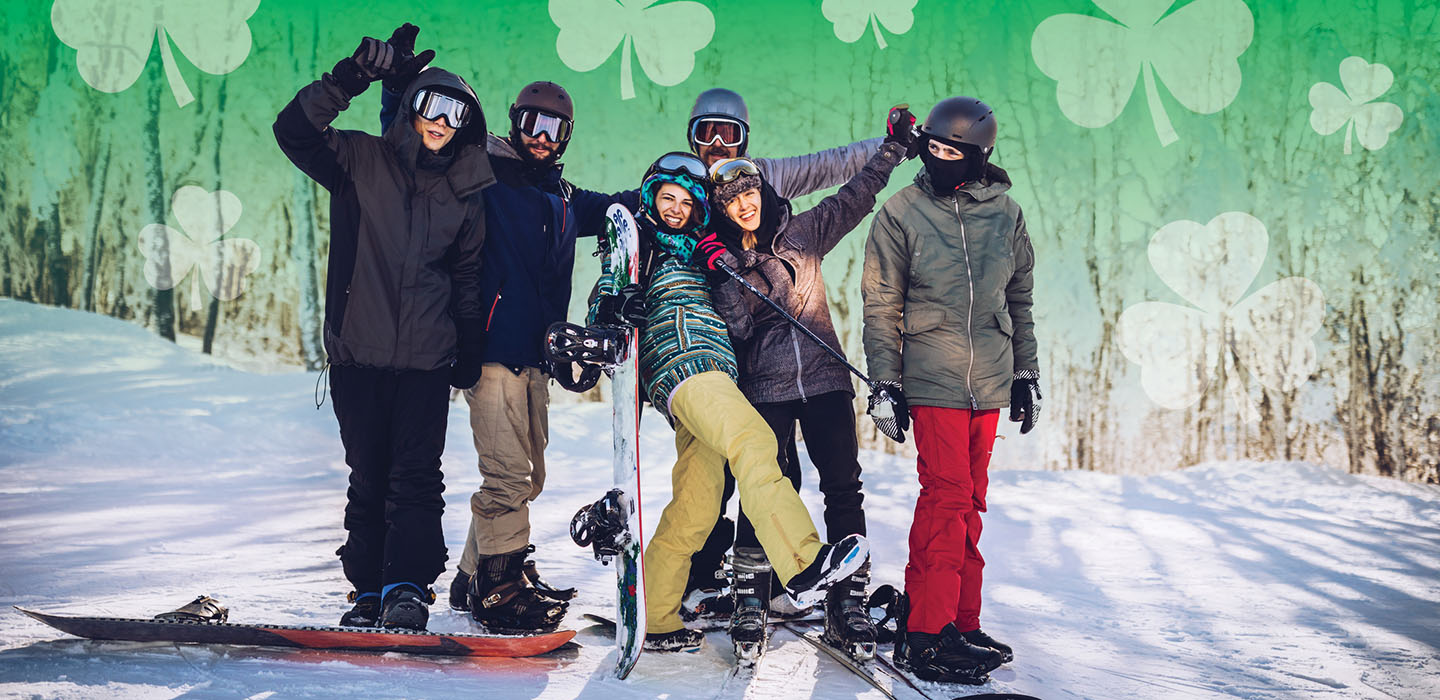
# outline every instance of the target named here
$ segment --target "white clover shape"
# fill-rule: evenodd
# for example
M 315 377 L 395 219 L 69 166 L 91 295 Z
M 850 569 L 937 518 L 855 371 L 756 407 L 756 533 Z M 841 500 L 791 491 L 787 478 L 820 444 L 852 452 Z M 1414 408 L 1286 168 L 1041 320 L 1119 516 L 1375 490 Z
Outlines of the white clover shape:
M 1142 302 L 1126 308 L 1118 320 L 1117 337 L 1122 354 L 1141 366 L 1142 387 L 1150 398 L 1165 408 L 1180 409 L 1198 402 L 1220 367 L 1230 376 L 1242 368 L 1265 388 L 1290 391 L 1304 383 L 1317 365 L 1317 352 L 1312 336 L 1320 330 L 1324 315 L 1323 295 L 1317 285 L 1301 276 L 1276 280 L 1245 297 L 1265 259 L 1269 237 L 1263 222 L 1244 212 L 1226 212 L 1206 224 L 1185 220 L 1171 222 L 1157 231 L 1149 243 L 1148 259 L 1160 279 L 1193 307 L 1163 302 Z M 1241 381 L 1226 382 L 1245 420 L 1254 420 L 1258 414 Z
M 200 277 L 212 296 L 223 301 L 230 301 L 242 295 L 247 287 L 246 277 L 257 270 L 261 262 L 262 252 L 258 244 L 248 239 L 223 237 L 241 217 L 242 205 L 236 195 L 224 190 L 211 192 L 197 186 L 183 186 L 174 193 L 171 205 L 180 230 L 161 224 L 149 224 L 139 233 L 138 244 L 146 258 L 144 273 L 149 284 L 161 290 L 175 288 L 194 269 L 201 273 L 191 277 L 190 308 L 195 311 L 200 308 Z
M 714 18 L 710 10 L 702 4 L 688 0 L 655 4 L 658 0 L 549 0 L 550 18 L 560 30 L 556 43 L 558 57 L 571 69 L 581 72 L 591 71 L 605 63 L 619 44 L 622 53 L 620 85 L 621 100 L 632 99 L 635 95 L 631 64 L 632 45 L 645 74 L 658 85 L 673 86 L 687 79 L 693 71 L 696 52 L 708 45 L 714 34 Z
M 1032 36 L 1032 56 L 1043 73 L 1057 82 L 1057 99 L 1063 115 L 1076 124 L 1088 128 L 1101 128 L 1115 121 L 1131 98 L 1137 75 L 1143 76 L 1147 101 L 1155 131 L 1163 146 L 1179 139 L 1160 98 L 1156 82 L 1162 83 L 1182 106 L 1198 114 L 1212 114 L 1228 106 L 1237 96 L 1243 78 L 1237 59 L 1252 43 L 1254 18 L 1243 0 L 1195 0 L 1166 15 L 1175 0 L 1093 0 L 1116 21 L 1075 14 L 1059 14 L 1041 21 Z
M 853 43 L 861 37 L 867 28 L 872 29 L 879 48 L 883 50 L 888 46 L 879 27 L 883 26 L 894 34 L 901 35 L 911 30 L 914 20 L 913 9 L 919 0 L 823 0 L 821 10 L 824 17 L 833 24 L 836 37 L 846 43 Z
M 173 56 L 171 42 L 200 70 L 217 75 L 231 72 L 240 66 L 250 54 L 252 39 L 247 22 L 257 9 L 260 0 L 55 0 L 51 13 L 51 22 L 57 37 L 65 44 L 77 50 L 77 68 L 85 82 L 99 91 L 114 93 L 127 89 L 135 83 L 149 59 L 152 45 L 158 40 L 165 73 L 179 106 L 184 107 L 194 99 Z
M 1377 150 L 1385 146 L 1392 132 L 1399 128 L 1403 121 L 1403 111 L 1394 103 L 1373 101 L 1389 90 L 1393 83 L 1393 73 L 1387 66 L 1378 63 L 1372 64 L 1360 57 L 1352 56 L 1341 61 L 1339 73 L 1344 90 L 1323 81 L 1312 86 L 1309 92 L 1309 100 L 1313 109 L 1310 119 L 1311 127 L 1321 135 L 1333 134 L 1344 125 L 1346 129 L 1343 153 L 1349 156 L 1352 152 L 1352 134 L 1368 150 Z

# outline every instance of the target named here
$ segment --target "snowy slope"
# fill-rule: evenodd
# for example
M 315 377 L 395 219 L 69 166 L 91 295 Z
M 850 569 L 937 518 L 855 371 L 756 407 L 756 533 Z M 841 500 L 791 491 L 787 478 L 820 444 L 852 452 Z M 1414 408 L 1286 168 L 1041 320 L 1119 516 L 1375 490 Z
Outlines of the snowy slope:
M 613 680 L 608 637 L 579 622 L 581 649 L 523 661 L 463 660 L 84 641 L 70 638 L 14 613 L 11 604 L 51 611 L 141 616 L 168 609 L 203 591 L 229 604 L 233 621 L 332 624 L 343 610 L 346 587 L 336 559 L 346 474 L 331 408 L 314 409 L 315 373 L 250 374 L 222 366 L 122 321 L 0 299 L 0 630 L 0 697 L 446 697 L 484 693 L 487 698 L 880 697 L 878 693 L 782 630 L 755 679 L 720 688 L 730 662 L 723 634 L 712 634 L 698 655 L 645 655 L 628 682 Z M 1352 475 L 1326 466 L 1291 463 L 1221 463 L 1147 478 L 1002 470 L 993 476 L 983 549 L 988 558 L 985 629 L 1016 646 L 1017 661 L 995 673 L 989 691 L 1010 690 L 1047 698 L 1440 698 L 1440 489 Z M 567 541 L 568 517 L 608 486 L 608 413 L 605 405 L 558 405 L 553 414 L 547 490 L 533 509 L 543 573 L 554 582 L 583 587 L 571 614 L 609 611 L 614 574 Z M 910 462 L 868 454 L 865 479 L 878 582 L 899 583 L 905 557 L 905 536 L 917 488 Z M 447 539 L 455 556 L 463 540 L 469 491 L 478 483 L 463 402 L 452 406 L 447 454 Z M 647 524 L 653 527 L 669 493 L 672 431 L 651 412 L 642 436 Z M 436 606 L 432 629 L 468 630 L 467 618 Z M 978 690 L 934 686 L 930 695 L 945 698 Z M 804 497 L 817 517 L 819 500 L 812 487 Z

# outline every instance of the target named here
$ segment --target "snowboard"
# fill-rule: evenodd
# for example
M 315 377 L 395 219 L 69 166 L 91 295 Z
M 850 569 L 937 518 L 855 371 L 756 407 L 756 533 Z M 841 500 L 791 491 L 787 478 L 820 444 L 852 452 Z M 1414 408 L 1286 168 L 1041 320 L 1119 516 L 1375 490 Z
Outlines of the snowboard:
M 789 623 L 802 623 L 823 622 L 824 616 L 823 611 L 815 611 L 793 617 L 778 617 L 771 613 L 767 621 L 767 627 L 783 626 Z M 687 622 L 685 627 L 707 633 L 729 629 L 729 617 L 724 618 L 705 618 Z M 590 613 L 584 613 L 581 617 L 595 624 L 613 629 L 617 625 L 612 618 Z
M 547 653 L 570 641 L 577 632 L 568 630 L 530 636 L 493 636 L 453 633 L 447 634 L 369 628 L 163 621 L 154 619 L 57 615 L 17 608 L 21 613 L 63 632 L 88 639 L 101 640 L 264 646 L 341 651 L 388 652 L 424 655 L 495 657 L 526 657 Z
M 644 592 L 643 537 L 638 446 L 639 412 L 639 330 L 627 327 L 620 361 L 610 368 L 613 410 L 612 428 L 614 489 L 621 491 L 620 504 L 625 523 L 625 535 L 618 539 L 620 553 L 617 563 L 616 645 L 617 649 L 616 677 L 620 679 L 626 678 L 641 654 L 646 625 Z M 639 280 L 640 247 L 638 227 L 629 210 L 620 204 L 613 204 L 607 211 L 607 236 L 610 268 L 616 290 Z

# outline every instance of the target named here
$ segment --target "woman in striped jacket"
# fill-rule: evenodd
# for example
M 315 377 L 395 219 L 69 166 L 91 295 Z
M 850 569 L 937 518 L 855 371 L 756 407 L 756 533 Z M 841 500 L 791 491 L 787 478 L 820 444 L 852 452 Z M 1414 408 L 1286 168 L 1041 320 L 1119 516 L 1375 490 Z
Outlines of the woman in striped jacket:
M 650 400 L 675 428 L 677 460 L 672 473 L 672 495 L 646 551 L 645 566 L 647 618 L 646 650 L 673 651 L 697 648 L 704 636 L 686 628 L 678 615 L 691 555 L 700 550 L 718 514 L 727 459 L 745 503 L 763 504 L 770 516 L 754 524 L 758 537 L 782 582 L 799 598 L 813 600 L 868 561 L 868 543 L 856 535 L 833 545 L 822 543 L 804 505 L 776 462 L 777 443 L 772 432 L 736 386 L 737 366 L 725 325 L 715 310 L 704 273 L 688 264 L 697 254 L 696 245 L 709 220 L 704 164 L 690 154 L 670 153 L 653 164 L 641 187 L 641 213 L 637 218 L 645 259 L 638 287 L 617 290 L 605 255 L 599 293 L 589 319 L 591 324 L 629 323 L 644 315 L 640 344 L 641 382 Z M 636 298 L 644 298 L 643 314 L 637 312 Z

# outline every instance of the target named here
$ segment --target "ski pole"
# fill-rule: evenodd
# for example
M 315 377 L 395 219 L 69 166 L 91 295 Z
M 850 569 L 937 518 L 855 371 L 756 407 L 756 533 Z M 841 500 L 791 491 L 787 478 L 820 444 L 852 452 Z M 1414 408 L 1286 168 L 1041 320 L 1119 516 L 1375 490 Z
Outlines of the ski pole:
M 877 387 L 868 377 L 853 366 L 837 351 L 829 346 L 826 342 L 786 311 L 776 302 L 760 291 L 723 261 L 717 260 L 716 264 L 719 268 L 741 284 L 776 311 L 790 323 L 843 365 L 869 387 L 873 390 Z

